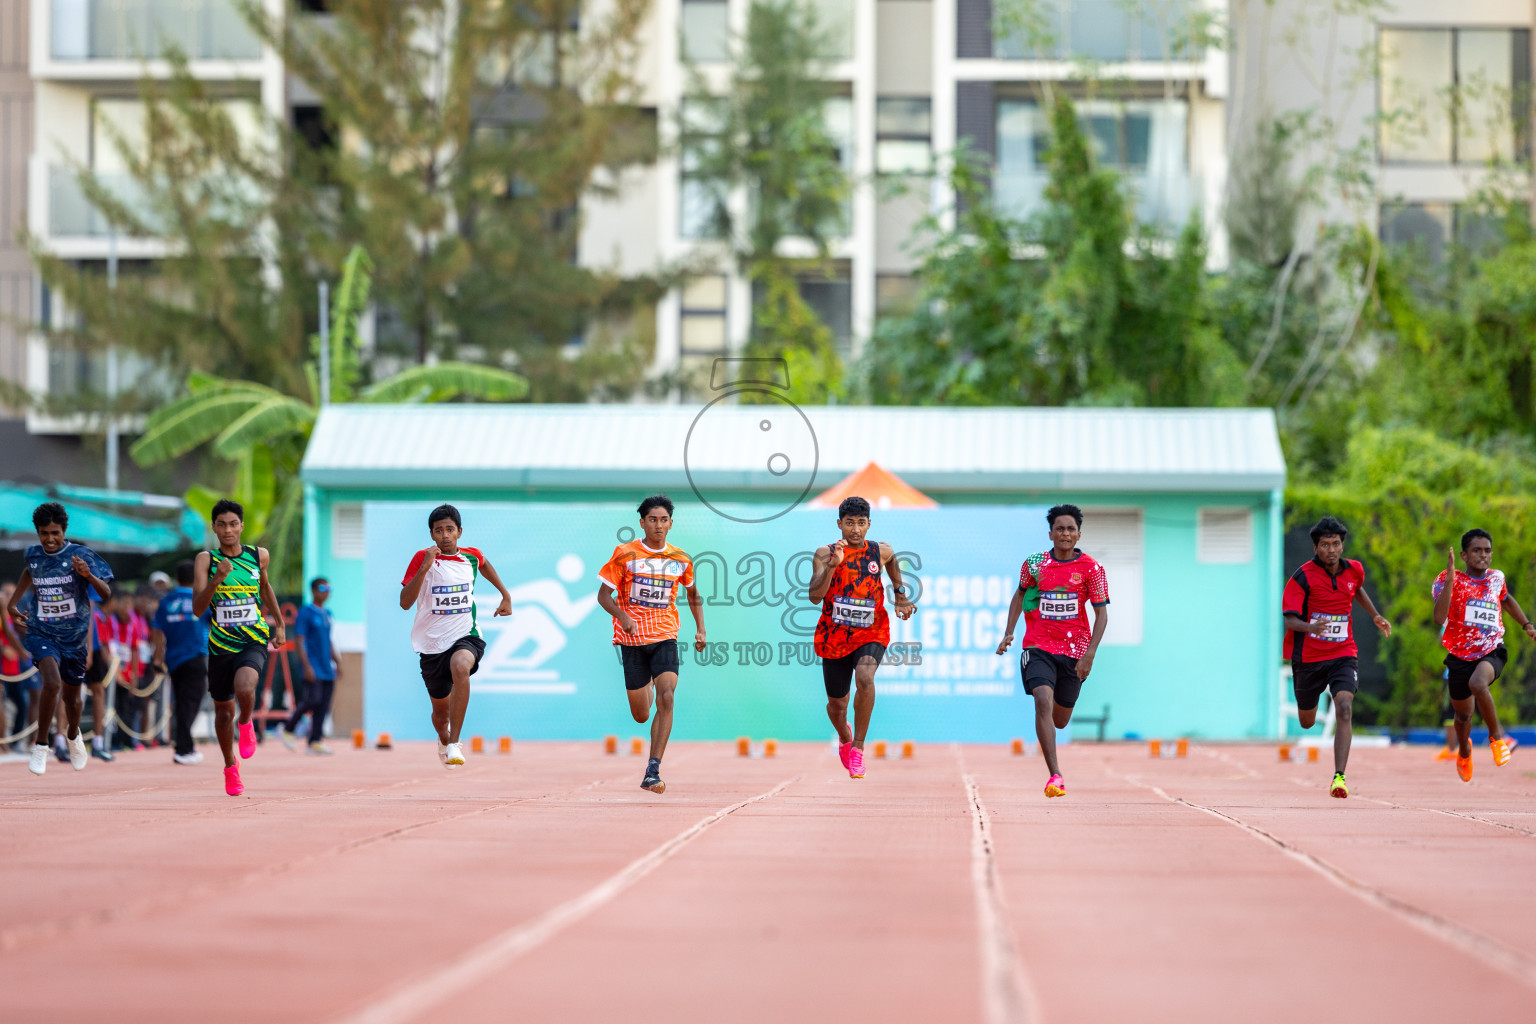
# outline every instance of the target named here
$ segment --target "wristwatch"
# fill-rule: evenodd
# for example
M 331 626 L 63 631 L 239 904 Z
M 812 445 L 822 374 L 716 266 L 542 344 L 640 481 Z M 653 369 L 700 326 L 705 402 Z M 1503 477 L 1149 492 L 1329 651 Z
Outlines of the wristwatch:
M 894 593 L 901 596 L 908 596 L 909 588 L 904 585 L 893 585 L 893 591 Z

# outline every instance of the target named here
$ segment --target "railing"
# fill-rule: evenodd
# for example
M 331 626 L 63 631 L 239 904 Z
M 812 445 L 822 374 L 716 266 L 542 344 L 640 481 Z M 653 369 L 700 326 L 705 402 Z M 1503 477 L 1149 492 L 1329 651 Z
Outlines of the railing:
M 261 56 L 261 42 L 230 0 L 51 0 L 51 55 L 55 61 L 100 60 L 140 60 L 162 58 L 174 47 L 190 59 L 254 60 Z
M 105 215 L 92 204 L 83 189 L 74 167 L 50 166 L 48 176 L 49 206 L 49 234 L 53 237 L 85 237 L 102 238 L 112 234 L 112 229 Z M 93 177 L 97 182 L 128 208 L 153 225 L 155 219 L 149 215 L 148 202 L 142 185 L 129 174 L 98 174 Z

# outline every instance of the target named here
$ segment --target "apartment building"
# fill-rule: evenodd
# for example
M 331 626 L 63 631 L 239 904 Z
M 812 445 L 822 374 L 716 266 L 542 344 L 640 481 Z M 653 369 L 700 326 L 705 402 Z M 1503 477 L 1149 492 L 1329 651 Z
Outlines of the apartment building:
M 1266 117 L 1307 112 L 1310 128 L 1299 137 L 1291 171 L 1359 158 L 1370 185 L 1354 190 L 1329 188 L 1322 205 L 1303 217 L 1297 240 L 1305 248 L 1327 222 L 1367 222 L 1386 243 L 1419 244 L 1436 260 L 1450 242 L 1473 246 L 1496 230 L 1479 198 L 1491 190 L 1519 198 L 1530 195 L 1531 89 L 1533 3 L 1529 0 L 1394 0 L 1386 7 L 1363 14 L 1353 5 L 1281 0 L 1269 4 L 1252 2 L 1233 5 L 1234 55 L 1229 134 L 1240 146 Z
M 29 256 L 22 239 L 28 212 L 28 164 L 32 140 L 33 85 L 29 73 L 29 0 L 0 0 L 0 381 L 19 385 L 26 380 L 27 331 L 17 325 L 31 319 L 33 278 Z

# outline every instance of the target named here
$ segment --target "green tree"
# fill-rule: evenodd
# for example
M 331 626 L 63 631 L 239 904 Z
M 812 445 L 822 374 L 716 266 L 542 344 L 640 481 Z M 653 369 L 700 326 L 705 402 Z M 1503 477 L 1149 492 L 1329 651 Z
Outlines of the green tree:
M 232 465 L 232 480 L 194 485 L 185 496 L 189 506 L 206 516 L 219 498 L 230 494 L 245 507 L 249 534 L 272 550 L 272 576 L 278 586 L 294 591 L 301 587 L 302 488 L 297 471 L 322 404 L 319 336 L 312 339 L 314 357 L 302 364 L 309 395 L 304 400 L 259 383 L 195 373 L 187 379 L 185 395 L 154 410 L 130 453 L 143 466 L 178 458 L 206 444 L 214 455 Z M 360 246 L 349 253 L 337 292 L 329 341 L 329 402 L 439 402 L 461 397 L 507 402 L 527 395 L 527 381 L 506 370 L 458 362 L 414 366 L 365 387 L 360 387 L 357 319 L 369 300 L 371 286 L 370 261 Z

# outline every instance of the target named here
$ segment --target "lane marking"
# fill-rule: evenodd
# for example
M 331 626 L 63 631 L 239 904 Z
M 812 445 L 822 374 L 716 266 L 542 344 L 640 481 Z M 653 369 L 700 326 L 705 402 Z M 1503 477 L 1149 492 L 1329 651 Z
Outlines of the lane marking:
M 718 810 L 669 839 L 587 891 L 552 908 L 537 917 L 496 935 L 434 972 L 410 982 L 360 1010 L 339 1019 L 338 1024 L 391 1024 L 416 1019 L 456 994 L 498 973 L 514 960 L 535 949 L 613 899 L 668 860 L 703 833 L 732 814 L 748 806 L 773 797 L 798 780 L 799 776 L 786 780 L 771 789 Z
M 1295 846 L 1267 831 L 1224 812 L 1168 793 L 1161 788 L 1110 768 L 1106 762 L 1105 770 L 1172 803 L 1200 811 L 1237 827 L 1371 905 L 1391 913 L 1424 932 L 1504 972 L 1528 987 L 1536 989 L 1536 960 L 1492 937 L 1423 909 L 1361 881 L 1330 862 Z
M 1040 1020 L 1037 1003 L 1019 957 L 996 861 L 990 814 L 980 795 L 975 778 L 968 772 L 958 744 L 952 744 L 961 772 L 973 827 L 971 874 L 977 914 L 984 1003 L 988 1024 L 1024 1024 Z

